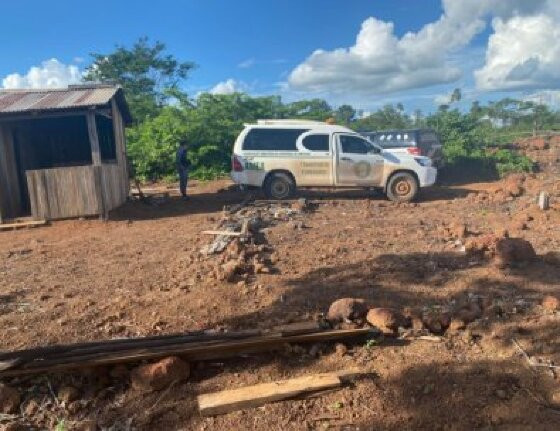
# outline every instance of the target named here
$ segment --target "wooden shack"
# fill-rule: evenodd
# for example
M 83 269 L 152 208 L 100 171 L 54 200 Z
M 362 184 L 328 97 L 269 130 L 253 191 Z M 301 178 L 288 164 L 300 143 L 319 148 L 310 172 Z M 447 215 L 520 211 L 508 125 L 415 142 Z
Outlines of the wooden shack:
M 65 89 L 0 90 L 0 223 L 26 216 L 47 220 L 99 215 L 104 217 L 112 210 L 125 202 L 129 192 L 128 170 L 126 153 L 125 126 L 131 122 L 131 117 L 122 89 L 116 85 L 72 85 Z

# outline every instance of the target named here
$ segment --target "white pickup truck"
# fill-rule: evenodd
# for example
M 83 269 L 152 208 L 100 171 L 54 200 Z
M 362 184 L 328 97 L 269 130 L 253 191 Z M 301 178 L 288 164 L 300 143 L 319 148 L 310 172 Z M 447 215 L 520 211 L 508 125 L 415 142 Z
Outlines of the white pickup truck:
M 400 155 L 386 153 L 382 149 L 348 128 L 319 122 L 296 120 L 259 120 L 257 124 L 246 125 L 234 144 L 231 178 L 239 185 L 262 187 L 268 198 L 275 199 L 287 199 L 295 193 L 296 188 L 307 187 L 376 188 L 382 190 L 391 201 L 408 202 L 415 198 L 420 187 L 434 185 L 438 171 L 432 166 L 430 158 L 406 154 Z

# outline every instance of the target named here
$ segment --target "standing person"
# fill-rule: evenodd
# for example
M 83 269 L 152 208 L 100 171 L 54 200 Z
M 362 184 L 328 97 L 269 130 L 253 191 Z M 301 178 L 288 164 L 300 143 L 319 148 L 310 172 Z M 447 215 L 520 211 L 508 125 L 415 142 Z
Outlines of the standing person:
M 179 147 L 176 153 L 176 165 L 179 177 L 180 183 L 180 191 L 182 196 L 184 200 L 188 200 L 187 192 L 188 174 L 188 170 L 190 163 L 187 158 L 187 149 L 188 147 L 186 139 L 179 142 Z

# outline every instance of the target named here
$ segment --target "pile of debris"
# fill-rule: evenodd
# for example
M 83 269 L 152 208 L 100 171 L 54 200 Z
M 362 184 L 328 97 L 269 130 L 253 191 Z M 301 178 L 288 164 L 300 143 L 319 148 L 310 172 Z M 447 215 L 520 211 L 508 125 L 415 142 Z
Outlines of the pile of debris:
M 245 283 L 253 276 L 257 274 L 268 274 L 274 272 L 274 266 L 278 261 L 278 257 L 273 248 L 267 241 L 266 234 L 268 228 L 280 222 L 293 222 L 295 228 L 301 229 L 305 227 L 302 216 L 312 210 L 313 205 L 304 198 L 292 202 L 258 201 L 251 202 L 247 200 L 242 203 L 231 208 L 224 208 L 223 216 L 214 230 L 204 231 L 203 234 L 215 236 L 214 240 L 202 248 L 201 254 L 214 261 L 212 277 L 220 281 Z
M 472 293 L 455 299 L 444 305 L 434 305 L 427 307 L 405 307 L 402 311 L 395 308 L 379 307 L 371 307 L 364 299 L 354 298 L 344 298 L 334 301 L 329 308 L 326 318 L 334 328 L 354 328 L 373 327 L 378 329 L 384 336 L 405 338 L 429 336 L 434 335 L 439 336 L 464 330 L 472 323 L 481 319 L 502 318 L 525 311 L 534 305 L 524 298 L 514 297 L 483 296 Z M 549 295 L 543 299 L 541 307 L 547 312 L 554 312 L 560 310 L 560 299 Z

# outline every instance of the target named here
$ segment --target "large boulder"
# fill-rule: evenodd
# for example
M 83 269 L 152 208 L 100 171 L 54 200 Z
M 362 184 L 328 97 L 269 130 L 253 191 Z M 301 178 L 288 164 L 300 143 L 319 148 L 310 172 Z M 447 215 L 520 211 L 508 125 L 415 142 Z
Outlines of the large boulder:
M 405 318 L 405 316 L 397 310 L 389 308 L 373 308 L 368 311 L 366 318 L 369 323 L 379 329 L 386 335 L 397 335 L 399 327 L 405 327 L 409 326 L 409 320 Z
M 18 410 L 21 398 L 19 392 L 15 389 L 4 384 L 0 383 L 0 413 L 9 414 L 17 412 Z
M 536 254 L 532 245 L 529 241 L 519 238 L 502 238 L 496 244 L 496 249 L 495 262 L 499 267 L 514 266 L 518 264 L 532 261 L 536 258 Z
M 187 379 L 190 374 L 190 367 L 188 363 L 177 357 L 172 356 L 163 359 L 156 363 L 139 366 L 131 371 L 131 383 L 134 388 L 143 391 L 153 391 L 165 388 L 175 381 L 182 381 Z
M 332 324 L 336 323 L 352 321 L 364 318 L 368 311 L 368 308 L 365 300 L 353 298 L 344 298 L 334 301 L 330 306 L 327 314 L 327 318 Z

